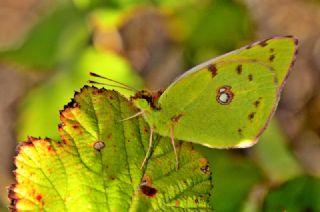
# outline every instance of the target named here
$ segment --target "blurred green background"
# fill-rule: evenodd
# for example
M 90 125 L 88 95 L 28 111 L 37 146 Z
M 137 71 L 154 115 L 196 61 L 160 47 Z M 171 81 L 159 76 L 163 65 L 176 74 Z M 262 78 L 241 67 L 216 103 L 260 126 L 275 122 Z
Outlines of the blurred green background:
M 13 182 L 13 159 L 17 142 L 25 140 L 29 135 L 59 139 L 57 128 L 59 117 L 59 111 L 90 78 L 88 73 L 92 71 L 138 88 L 163 89 L 180 74 L 203 61 L 257 40 L 277 35 L 294 35 L 300 39 L 300 50 L 297 62 L 287 82 L 275 119 L 258 144 L 252 148 L 243 150 L 215 150 L 199 147 L 210 159 L 214 188 L 211 202 L 216 211 L 320 211 L 320 66 L 320 2 L 315 0 L 189 0 L 182 1 L 172 0 L 69 0 L 65 1 L 57 0 L 45 1 L 33 0 L 17 1 L 1 0 L 0 19 L 0 190 L 0 209 L 8 204 L 6 187 Z

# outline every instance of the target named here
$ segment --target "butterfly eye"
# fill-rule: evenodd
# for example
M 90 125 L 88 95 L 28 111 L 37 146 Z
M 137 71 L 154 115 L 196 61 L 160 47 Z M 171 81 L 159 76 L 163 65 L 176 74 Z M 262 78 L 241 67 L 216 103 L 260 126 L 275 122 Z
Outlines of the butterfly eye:
M 216 99 L 220 104 L 225 105 L 230 104 L 232 100 L 234 95 L 232 91 L 231 92 L 231 87 L 229 86 L 224 86 L 219 88 L 218 87 Z

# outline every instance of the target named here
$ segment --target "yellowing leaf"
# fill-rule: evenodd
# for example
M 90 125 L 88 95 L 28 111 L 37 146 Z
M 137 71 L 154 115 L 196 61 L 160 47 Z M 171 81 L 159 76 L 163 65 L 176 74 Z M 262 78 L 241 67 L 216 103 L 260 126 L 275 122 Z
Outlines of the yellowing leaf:
M 183 142 L 178 146 L 180 167 L 178 171 L 175 170 L 175 157 L 170 143 L 167 139 L 155 136 L 155 144 L 153 153 L 143 170 L 139 169 L 148 148 L 149 138 L 149 127 L 141 117 L 124 121 L 119 121 L 136 113 L 137 109 L 116 91 L 112 91 L 90 87 L 84 87 L 65 108 L 60 115 L 61 123 L 58 128 L 63 141 L 55 141 L 50 139 L 30 138 L 19 147 L 17 156 L 15 160 L 16 168 L 16 184 L 12 185 L 9 192 L 9 196 L 12 201 L 11 208 L 20 211 L 141 211 L 156 210 L 165 211 L 177 209 L 184 210 L 190 209 L 207 211 L 211 209 L 209 198 L 212 189 L 210 172 L 207 159 L 197 152 L 190 143 Z

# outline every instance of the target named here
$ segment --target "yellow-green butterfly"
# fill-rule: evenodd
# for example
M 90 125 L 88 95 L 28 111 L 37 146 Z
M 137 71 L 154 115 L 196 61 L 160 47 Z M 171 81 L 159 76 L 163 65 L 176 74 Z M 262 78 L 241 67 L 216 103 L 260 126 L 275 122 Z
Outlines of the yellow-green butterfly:
M 241 148 L 251 146 L 257 142 L 260 136 L 266 128 L 277 106 L 281 92 L 289 72 L 294 63 L 297 53 L 298 40 L 292 36 L 279 36 L 254 43 L 203 63 L 191 69 L 177 79 L 163 92 L 157 92 L 139 91 L 130 99 L 141 109 L 141 113 L 153 131 L 163 136 L 171 137 L 173 143 L 177 139 L 191 142 L 214 148 Z

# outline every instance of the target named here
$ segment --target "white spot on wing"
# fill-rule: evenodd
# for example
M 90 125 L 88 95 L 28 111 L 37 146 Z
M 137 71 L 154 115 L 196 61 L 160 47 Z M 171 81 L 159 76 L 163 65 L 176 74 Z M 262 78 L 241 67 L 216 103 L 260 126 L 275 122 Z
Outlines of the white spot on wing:
M 222 87 L 224 88 L 220 88 L 219 91 L 220 92 L 225 92 L 226 90 L 226 88 Z
M 231 86 L 223 86 L 219 88 L 218 87 L 217 92 L 216 99 L 220 104 L 225 105 L 230 104 L 232 100 L 234 95 L 232 91 L 231 90 Z
M 225 103 L 227 103 L 229 99 L 229 96 L 225 93 L 221 93 L 219 97 L 220 102 Z

